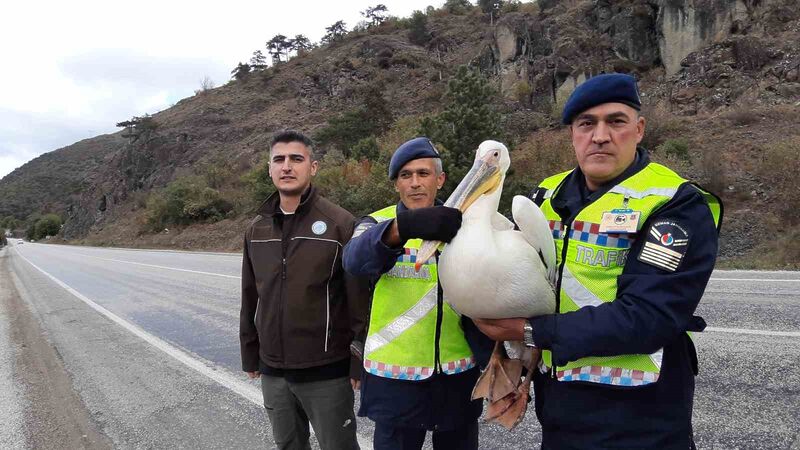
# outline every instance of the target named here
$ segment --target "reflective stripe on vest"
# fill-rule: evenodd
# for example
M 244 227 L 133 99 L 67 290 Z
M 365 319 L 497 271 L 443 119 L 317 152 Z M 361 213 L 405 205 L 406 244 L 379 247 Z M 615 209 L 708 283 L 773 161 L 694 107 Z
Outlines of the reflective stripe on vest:
M 559 299 L 559 312 L 563 313 L 616 300 L 616 279 L 622 272 L 631 246 L 636 239 L 635 235 L 599 233 L 599 225 L 603 212 L 622 207 L 624 203 L 630 208 L 641 212 L 639 231 L 650 215 L 673 197 L 685 180 L 669 169 L 656 163 L 650 163 L 645 168 L 612 188 L 600 198 L 584 207 L 576 216 L 571 224 L 562 224 L 560 216 L 552 209 L 551 199 L 571 171 L 561 173 L 543 181 L 538 189 L 545 189 L 544 201 L 541 208 L 549 222 L 557 248 L 558 264 L 562 266 Z M 561 381 L 582 381 L 623 386 L 634 386 L 648 384 L 658 380 L 663 357 L 663 348 L 650 355 L 623 355 L 604 357 L 587 357 L 568 362 L 565 366 L 554 368 L 555 375 Z M 701 190 L 708 201 L 715 223 L 720 224 L 721 206 L 715 196 Z M 542 366 L 545 370 L 552 366 L 552 355 L 549 350 L 543 351 Z M 563 248 L 566 237 L 568 248 Z
M 436 257 L 429 259 L 418 272 L 414 270 L 417 250 L 422 242 L 418 239 L 411 239 L 404 244 L 404 250 L 391 270 L 382 275 L 375 287 L 365 349 L 364 368 L 368 373 L 382 377 L 409 380 L 421 380 L 430 377 L 436 370 L 436 328 L 438 297 L 438 270 Z M 443 302 L 439 344 L 439 357 L 441 372 L 448 374 L 460 373 L 475 366 L 474 358 L 461 329 L 460 316 L 447 304 Z M 396 206 L 391 206 L 370 215 L 380 222 L 394 218 L 396 213 Z

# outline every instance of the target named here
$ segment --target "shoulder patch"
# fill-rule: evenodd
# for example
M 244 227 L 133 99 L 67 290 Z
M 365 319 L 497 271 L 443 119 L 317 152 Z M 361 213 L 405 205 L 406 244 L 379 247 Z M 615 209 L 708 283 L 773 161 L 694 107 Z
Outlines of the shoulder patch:
M 376 223 L 372 222 L 363 222 L 359 224 L 355 227 L 355 229 L 352 238 L 355 238 L 359 236 L 368 229 L 376 225 Z
M 638 260 L 649 265 L 671 272 L 676 271 L 680 264 L 686 252 L 690 238 L 689 234 L 681 224 L 675 221 L 667 220 L 661 220 L 652 224 L 647 233 L 646 240 L 638 256 Z

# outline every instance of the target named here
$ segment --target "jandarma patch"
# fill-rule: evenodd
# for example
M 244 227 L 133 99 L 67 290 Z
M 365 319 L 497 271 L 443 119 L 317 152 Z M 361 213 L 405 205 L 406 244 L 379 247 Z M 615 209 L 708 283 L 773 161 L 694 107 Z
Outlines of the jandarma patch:
M 651 226 L 647 233 L 647 239 L 638 256 L 638 260 L 645 263 L 670 272 L 674 272 L 679 266 L 687 250 L 689 241 L 689 234 L 679 223 L 668 220 L 663 220 L 655 223 Z

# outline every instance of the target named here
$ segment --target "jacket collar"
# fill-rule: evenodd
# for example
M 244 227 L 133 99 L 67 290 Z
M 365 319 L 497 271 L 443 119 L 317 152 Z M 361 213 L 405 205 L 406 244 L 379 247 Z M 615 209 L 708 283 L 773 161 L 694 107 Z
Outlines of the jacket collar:
M 565 178 L 551 202 L 554 209 L 563 219 L 575 216 L 583 206 L 600 198 L 612 188 L 640 171 L 650 163 L 648 151 L 642 147 L 637 147 L 635 158 L 632 164 L 616 178 L 604 184 L 597 190 L 593 192 L 588 190 L 583 172 L 577 167 Z
M 261 205 L 258 209 L 257 213 L 263 217 L 268 218 L 283 214 L 280 208 L 280 197 L 279 192 L 275 191 Z M 308 189 L 302 194 L 300 202 L 296 211 L 294 212 L 297 214 L 302 214 L 313 204 L 315 199 L 318 197 L 318 193 L 314 185 L 310 185 Z

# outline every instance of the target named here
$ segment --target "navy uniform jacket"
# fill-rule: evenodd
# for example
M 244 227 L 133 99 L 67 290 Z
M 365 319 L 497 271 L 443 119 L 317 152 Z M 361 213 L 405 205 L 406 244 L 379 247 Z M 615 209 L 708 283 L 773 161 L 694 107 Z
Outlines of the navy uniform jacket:
M 479 367 L 453 375 L 435 374 L 426 380 L 418 381 L 399 380 L 381 377 L 363 372 L 359 416 L 365 416 L 376 422 L 387 423 L 400 427 L 424 428 L 431 430 L 454 430 L 478 419 L 482 411 L 482 400 L 470 400 L 472 390 L 479 375 Z M 346 271 L 357 276 L 370 277 L 374 285 L 382 274 L 389 271 L 402 253 L 402 248 L 391 248 L 382 243 L 382 236 L 392 221 L 377 222 L 373 217 L 366 216 L 356 224 L 356 234 L 344 248 L 343 265 Z M 493 348 L 493 341 L 481 333 L 470 319 L 462 317 L 462 328 L 479 365 L 485 367 Z M 398 202 L 397 211 L 405 210 L 406 206 Z M 443 297 L 439 286 L 439 300 Z
M 685 331 L 703 331 L 705 322 L 694 314 L 715 264 L 718 245 L 718 231 L 703 195 L 692 185 L 684 184 L 666 205 L 651 215 L 641 229 L 643 237 L 655 220 L 666 219 L 680 223 L 689 232 L 689 243 L 681 264 L 674 273 L 637 260 L 646 238 L 636 239 L 629 252 L 623 273 L 618 277 L 617 299 L 612 302 L 567 313 L 546 315 L 531 319 L 536 345 L 552 350 L 557 366 L 591 355 L 648 354 L 664 348 L 661 375 L 656 383 L 638 387 L 619 387 L 583 382 L 559 382 L 550 375 L 537 372 L 534 383 L 536 412 L 543 429 L 543 448 L 666 448 L 687 449 L 693 445 L 691 419 L 697 360 L 695 348 Z M 551 203 L 564 222 L 569 224 L 584 206 L 600 197 L 610 188 L 642 169 L 649 161 L 647 152 L 640 148 L 635 162 L 621 175 L 594 192 L 588 192 L 582 172 L 577 168 L 566 180 Z M 541 197 L 535 190 L 533 197 L 537 200 Z

